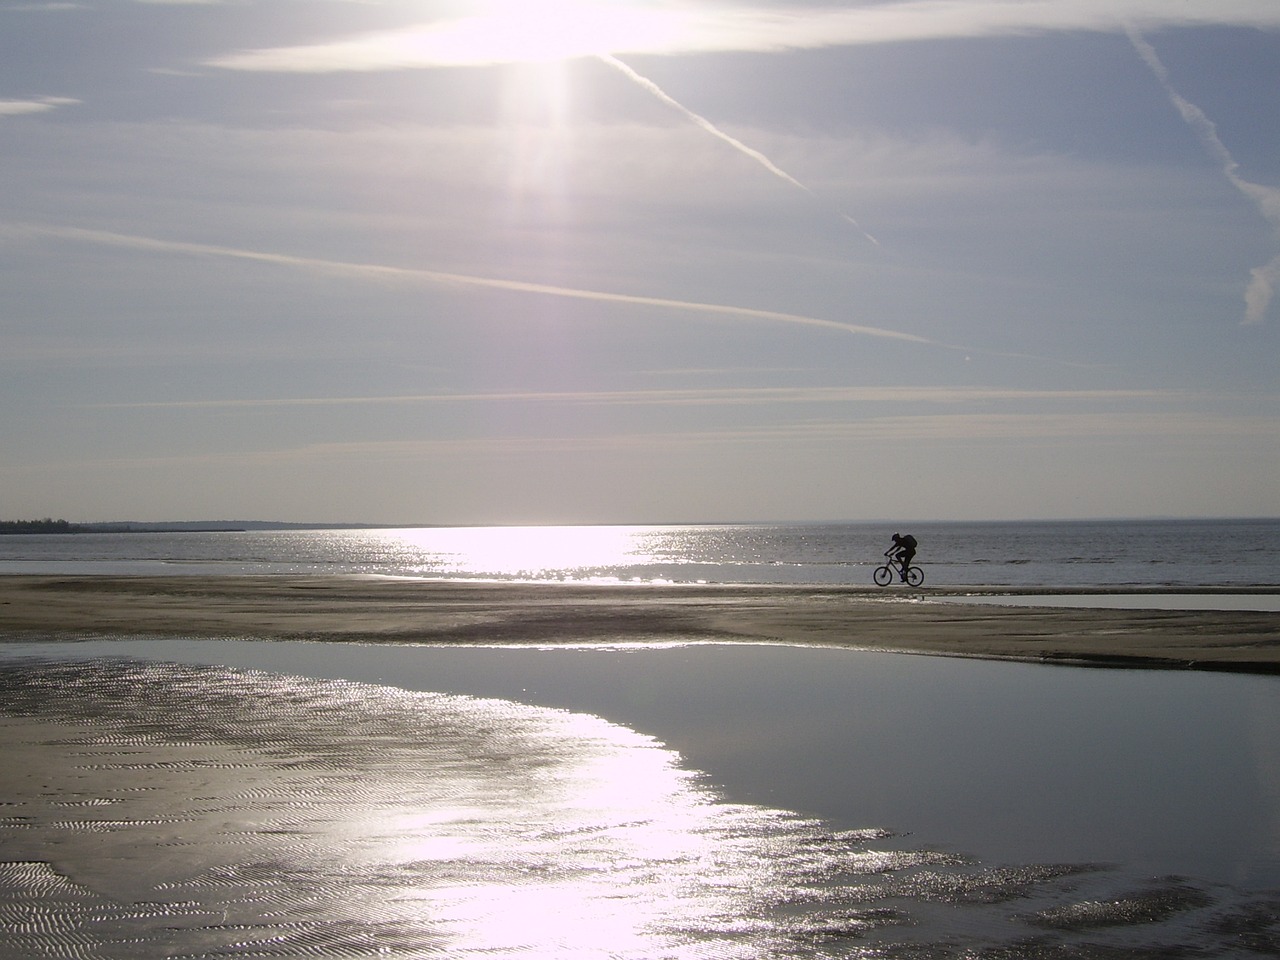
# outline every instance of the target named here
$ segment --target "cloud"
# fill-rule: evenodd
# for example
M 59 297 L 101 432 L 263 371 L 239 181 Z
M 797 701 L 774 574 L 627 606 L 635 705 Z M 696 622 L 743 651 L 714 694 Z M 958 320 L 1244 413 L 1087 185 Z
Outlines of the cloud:
M 62 97 L 39 97 L 39 98 L 20 100 L 0 100 L 0 117 L 26 115 L 50 111 L 59 107 L 80 104 L 80 100 Z
M 1259 323 L 1264 319 L 1277 287 L 1280 283 L 1280 254 L 1266 265 L 1251 269 L 1251 278 L 1245 292 L 1246 311 L 1245 322 L 1252 324 Z
M 337 39 L 324 43 L 245 50 L 210 59 L 208 65 L 237 70 L 288 72 L 362 71 L 508 63 L 616 54 L 683 54 L 705 52 L 773 52 L 940 39 L 1025 35 L 1068 31 L 1119 32 L 1126 22 L 1147 30 L 1176 26 L 1216 25 L 1280 29 L 1280 5 L 1271 0 L 1216 0 L 1212 3 L 1173 3 L 1168 0 L 904 0 L 850 8 L 838 6 L 772 8 L 761 5 L 722 4 L 717 6 L 647 7 L 634 3 L 592 4 L 563 1 L 549 4 L 501 4 L 488 15 L 470 16 Z M 555 19 L 557 30 L 547 30 L 548 18 Z
M 141 456 L 82 457 L 53 465 L 59 469 L 154 468 L 163 466 L 266 465 L 284 463 L 429 461 L 438 457 L 507 457 L 615 450 L 669 454 L 676 450 L 781 443 L 791 448 L 838 443 L 886 443 L 894 446 L 927 441 L 941 443 L 1040 443 L 1069 444 L 1078 440 L 1136 444 L 1161 438 L 1214 442 L 1235 439 L 1260 445 L 1280 443 L 1280 423 L 1274 417 L 1167 413 L 1113 412 L 1109 413 L 947 414 L 893 416 L 745 426 L 721 430 L 636 431 L 586 436 L 552 434 L 447 438 L 332 441 L 261 449 L 221 450 Z M 0 474 L 47 470 L 50 464 L 0 464 Z
M 1226 179 L 1243 195 L 1255 204 L 1260 214 L 1280 233 L 1280 189 L 1247 181 L 1240 176 L 1238 163 L 1218 135 L 1216 126 L 1201 108 L 1182 97 L 1172 83 L 1166 68 L 1152 45 L 1131 26 L 1126 29 L 1130 40 L 1138 54 L 1160 83 L 1175 108 L 1209 155 L 1218 162 Z M 1251 270 L 1251 277 L 1244 296 L 1246 304 L 1245 323 L 1256 324 L 1264 320 L 1280 276 L 1280 254 L 1266 265 Z
M 172 409 L 251 408 L 486 403 L 564 403 L 601 405 L 654 406 L 761 405 L 831 403 L 916 403 L 957 404 L 983 402 L 1070 401 L 1074 402 L 1123 401 L 1163 402 L 1187 399 L 1183 391 L 1118 389 L 1106 390 L 1043 390 L 961 387 L 878 386 L 874 387 L 767 387 L 597 391 L 450 393 L 369 396 L 194 400 L 90 404 L 84 409 Z
M 278 254 L 247 249 L 170 240 L 82 228 L 18 223 L 0 224 L 0 237 L 24 238 L 42 236 L 78 242 L 153 252 L 250 261 L 334 275 L 344 275 L 379 281 L 419 283 L 437 286 L 489 289 L 528 294 L 671 310 L 679 312 L 803 326 L 844 333 L 954 350 L 964 348 L 909 333 L 803 315 L 724 304 L 682 300 L 560 286 L 534 282 L 441 271 Z

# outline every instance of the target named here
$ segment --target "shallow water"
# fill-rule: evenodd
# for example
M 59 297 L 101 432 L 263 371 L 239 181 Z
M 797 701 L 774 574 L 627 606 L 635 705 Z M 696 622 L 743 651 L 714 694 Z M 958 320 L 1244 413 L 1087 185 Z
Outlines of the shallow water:
M 433 942 L 450 955 L 755 957 L 779 956 L 1081 956 L 1125 955 L 1256 956 L 1280 947 L 1280 814 L 1280 700 L 1276 678 L 1061 668 L 820 649 L 722 645 L 632 649 L 539 650 L 208 641 L 60 644 L 56 653 L 136 655 L 361 681 L 332 686 L 210 673 L 182 685 L 167 680 L 135 695 L 135 709 L 154 721 L 204 700 L 251 711 L 255 700 L 309 705 L 291 721 L 310 738 L 380 725 L 424 724 L 417 752 L 395 754 L 416 772 L 390 776 L 366 745 L 343 762 L 391 781 L 379 799 L 345 793 L 345 837 L 364 837 L 371 823 L 401 851 L 416 831 L 467 854 L 442 860 L 348 857 L 342 870 L 361 898 L 390 883 L 396 905 L 416 904 L 397 924 L 430 915 Z M 294 864 L 276 883 L 328 890 L 327 868 Z M 254 729 L 217 733 L 251 746 L 265 735 L 258 716 Z M 405 821 L 388 831 L 384 806 L 399 796 Z M 316 818 L 305 803 L 292 812 L 291 831 Z M 233 877 L 246 898 L 264 881 Z M 455 745 L 440 753 L 442 716 Z M 32 645 L 9 645 L 8 655 L 33 653 Z M 405 690 L 468 694 L 475 701 Z
M 67 732 L 48 746 L 75 751 L 78 766 L 6 811 L 0 825 L 9 861 L 0 865 L 4 957 L 296 957 L 311 956 L 764 957 L 836 922 L 841 930 L 862 931 L 878 921 L 857 918 L 863 896 L 849 897 L 838 881 L 845 877 L 872 879 L 886 864 L 903 869 L 935 860 L 924 854 L 880 854 L 869 837 L 833 834 L 822 825 L 773 810 L 720 802 L 650 739 L 592 718 L 509 703 L 224 670 L 95 660 L 87 668 L 29 661 L 21 671 L 0 671 L 8 717 L 60 716 L 51 694 L 75 698 L 63 716 Z
M 564 648 L 233 641 L 140 640 L 79 643 L 57 649 L 80 656 L 111 654 L 225 665 L 490 698 L 598 716 L 659 739 L 740 799 L 818 815 L 844 828 L 881 827 L 961 852 L 1009 860 L 1099 860 L 1125 862 L 1154 873 L 1190 873 L 1228 882 L 1280 886 L 1280 678 L 1183 671 L 1093 669 L 764 644 L 708 644 Z
M 1183 593 L 1162 592 L 1158 593 L 1076 594 L 1031 594 L 988 596 L 934 597 L 937 602 L 1018 606 L 1062 607 L 1090 609 L 1179 610 L 1204 610 L 1280 612 L 1280 593 Z

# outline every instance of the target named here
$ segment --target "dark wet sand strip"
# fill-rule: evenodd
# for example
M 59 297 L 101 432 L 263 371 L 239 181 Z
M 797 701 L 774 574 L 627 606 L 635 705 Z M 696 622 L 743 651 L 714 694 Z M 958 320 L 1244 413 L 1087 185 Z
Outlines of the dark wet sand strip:
M 710 640 L 778 642 L 1061 663 L 1280 672 L 1280 613 L 1260 611 L 1053 608 L 928 602 L 947 597 L 1044 594 L 1046 590 L 956 588 L 909 592 L 871 588 L 726 585 L 601 585 L 489 583 L 392 580 L 336 576 L 200 577 L 4 576 L 0 578 L 0 634 L 19 639 L 39 635 L 121 635 L 446 643 L 535 643 Z M 1278 593 L 1280 588 L 1264 587 L 1256 592 Z M 1105 592 L 1151 593 L 1138 589 Z

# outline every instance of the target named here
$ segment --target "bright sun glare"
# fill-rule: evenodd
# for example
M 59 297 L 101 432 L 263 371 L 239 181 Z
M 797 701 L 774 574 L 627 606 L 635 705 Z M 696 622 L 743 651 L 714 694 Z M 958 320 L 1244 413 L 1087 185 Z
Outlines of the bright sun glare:
M 659 51 L 675 40 L 680 31 L 680 17 L 675 12 L 624 0 L 479 0 L 470 15 L 418 34 L 414 40 L 419 52 L 435 61 L 464 64 L 548 62 L 627 51 Z
M 580 527 L 533 526 L 522 527 L 429 528 L 386 531 L 384 536 L 393 550 L 397 543 L 413 552 L 412 561 L 437 571 L 452 572 L 467 571 L 491 576 L 556 577 L 565 571 L 592 568 L 606 569 L 652 559 L 644 552 L 637 528 L 620 526 Z

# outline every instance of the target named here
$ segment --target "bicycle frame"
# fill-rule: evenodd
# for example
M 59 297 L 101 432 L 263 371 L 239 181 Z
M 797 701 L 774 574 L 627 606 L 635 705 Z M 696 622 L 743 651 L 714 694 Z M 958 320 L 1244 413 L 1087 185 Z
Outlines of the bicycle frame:
M 919 586 L 923 583 L 924 575 L 923 570 L 917 566 L 907 566 L 898 558 L 899 548 L 893 547 L 886 551 L 884 555 L 889 560 L 884 565 L 877 567 L 873 574 L 873 581 L 880 586 L 887 586 L 896 579 L 907 583 L 911 586 Z

